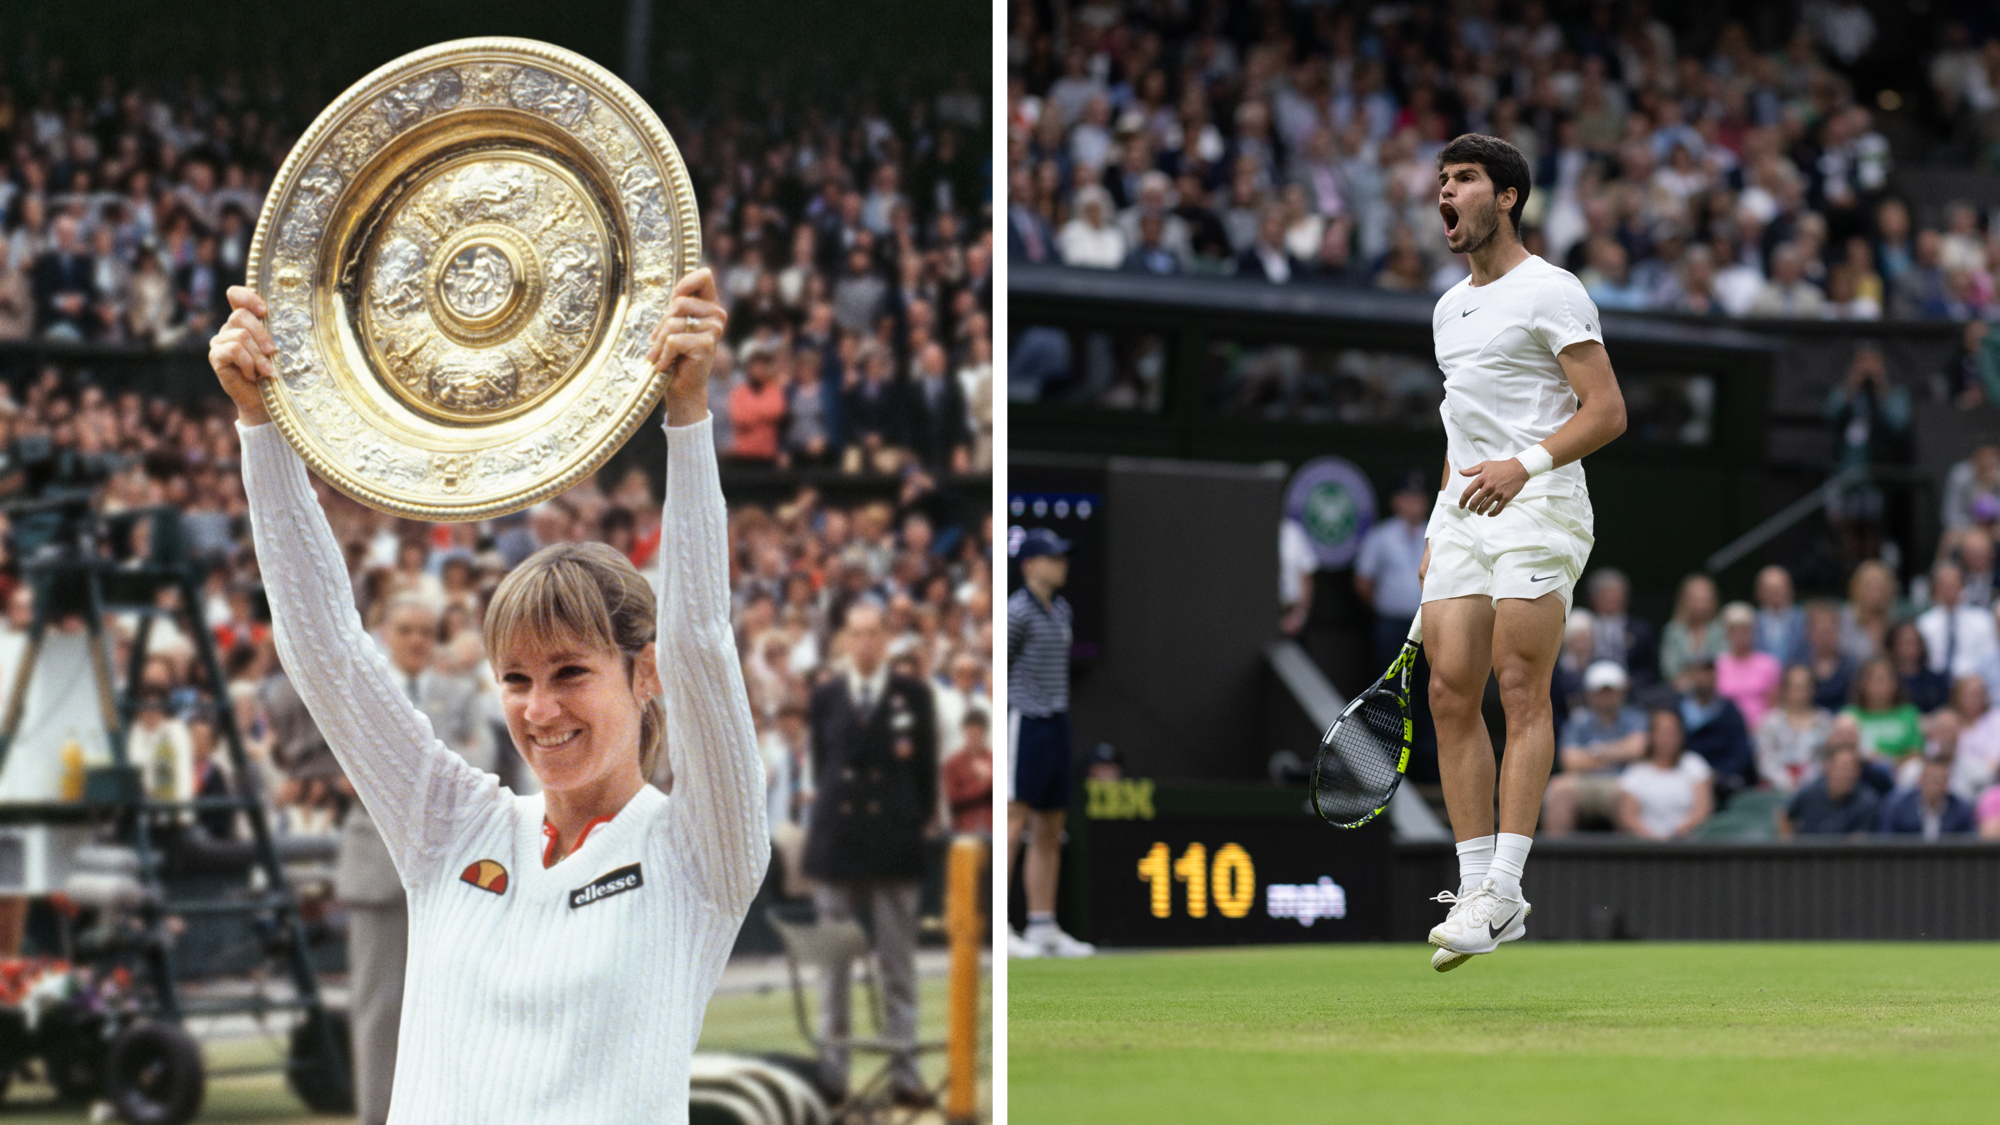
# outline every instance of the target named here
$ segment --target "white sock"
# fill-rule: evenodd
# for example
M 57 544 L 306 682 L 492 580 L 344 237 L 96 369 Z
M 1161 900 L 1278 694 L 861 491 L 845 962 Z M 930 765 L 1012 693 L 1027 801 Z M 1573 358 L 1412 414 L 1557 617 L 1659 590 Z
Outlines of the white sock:
M 1498 833 L 1495 838 L 1493 857 L 1487 874 L 1495 886 L 1495 893 L 1505 899 L 1518 899 L 1522 897 L 1521 880 L 1526 860 L 1532 844 L 1532 837 L 1518 834 Z
M 1055 917 L 1052 913 L 1048 914 L 1035 913 L 1031 912 L 1028 917 L 1028 922 L 1023 935 L 1047 931 L 1055 927 Z
M 1495 838 L 1492 834 L 1480 837 L 1459 841 L 1456 845 L 1460 878 L 1458 894 L 1464 896 L 1471 894 L 1487 875 L 1495 850 Z

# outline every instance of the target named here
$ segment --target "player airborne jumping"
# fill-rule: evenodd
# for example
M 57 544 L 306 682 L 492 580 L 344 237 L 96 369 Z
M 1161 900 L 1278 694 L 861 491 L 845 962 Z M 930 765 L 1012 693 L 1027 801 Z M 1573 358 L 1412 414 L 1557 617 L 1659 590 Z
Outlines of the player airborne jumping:
M 1598 311 L 1575 276 L 1526 250 L 1517 228 L 1530 188 L 1529 167 L 1517 148 L 1494 137 L 1468 133 L 1453 140 L 1438 155 L 1439 208 L 1450 250 L 1469 255 L 1471 275 L 1439 298 L 1433 313 L 1435 356 L 1446 382 L 1442 413 L 1448 444 L 1441 494 L 1431 516 L 1420 577 L 1423 584 L 1422 627 L 1432 671 L 1430 693 L 1444 794 L 1457 844 L 1461 880 L 1457 891 L 1436 896 L 1451 912 L 1430 934 L 1433 967 L 1442 972 L 1523 935 L 1528 908 L 1520 884 L 1555 750 L 1549 686 L 1574 588 L 1593 542 L 1593 516 L 1580 460 L 1625 431 L 1625 406 L 1604 345 Z M 1480 707 L 1489 671 L 1496 674 L 1506 717 L 1506 753 L 1498 769 Z

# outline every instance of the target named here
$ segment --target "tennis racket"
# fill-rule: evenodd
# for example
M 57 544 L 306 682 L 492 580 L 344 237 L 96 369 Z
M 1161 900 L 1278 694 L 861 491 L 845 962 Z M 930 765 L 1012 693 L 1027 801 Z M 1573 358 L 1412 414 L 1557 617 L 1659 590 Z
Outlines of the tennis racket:
M 1413 743 L 1409 703 L 1409 680 L 1422 642 L 1421 611 L 1413 621 L 1405 644 L 1393 664 L 1373 686 L 1349 703 L 1323 736 L 1313 771 L 1312 796 L 1315 809 L 1324 820 L 1339 828 L 1356 828 L 1369 822 L 1387 807 L 1404 777 Z

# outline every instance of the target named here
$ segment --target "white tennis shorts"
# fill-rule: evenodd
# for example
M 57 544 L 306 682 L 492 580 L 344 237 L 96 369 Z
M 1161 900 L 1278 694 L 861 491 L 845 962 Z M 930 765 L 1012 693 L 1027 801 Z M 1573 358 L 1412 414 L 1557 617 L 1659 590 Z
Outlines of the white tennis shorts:
M 1594 540 L 1594 515 L 1587 497 L 1540 497 L 1512 502 L 1497 516 L 1480 516 L 1458 506 L 1460 492 L 1440 493 L 1427 530 L 1431 558 L 1423 588 L 1423 602 L 1481 594 L 1497 601 L 1503 598 L 1533 599 L 1558 592 L 1567 613 Z

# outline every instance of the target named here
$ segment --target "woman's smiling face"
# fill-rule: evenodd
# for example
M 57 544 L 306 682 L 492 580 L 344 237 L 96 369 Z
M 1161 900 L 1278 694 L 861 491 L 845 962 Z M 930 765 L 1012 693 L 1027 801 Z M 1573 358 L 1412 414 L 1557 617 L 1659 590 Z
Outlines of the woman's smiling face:
M 595 649 L 569 640 L 535 644 L 524 639 L 513 647 L 497 669 L 506 721 L 513 741 L 545 790 L 557 791 L 581 788 L 607 781 L 623 770 L 637 770 L 643 704 L 661 693 L 654 648 L 650 644 L 633 659 L 612 648 Z

